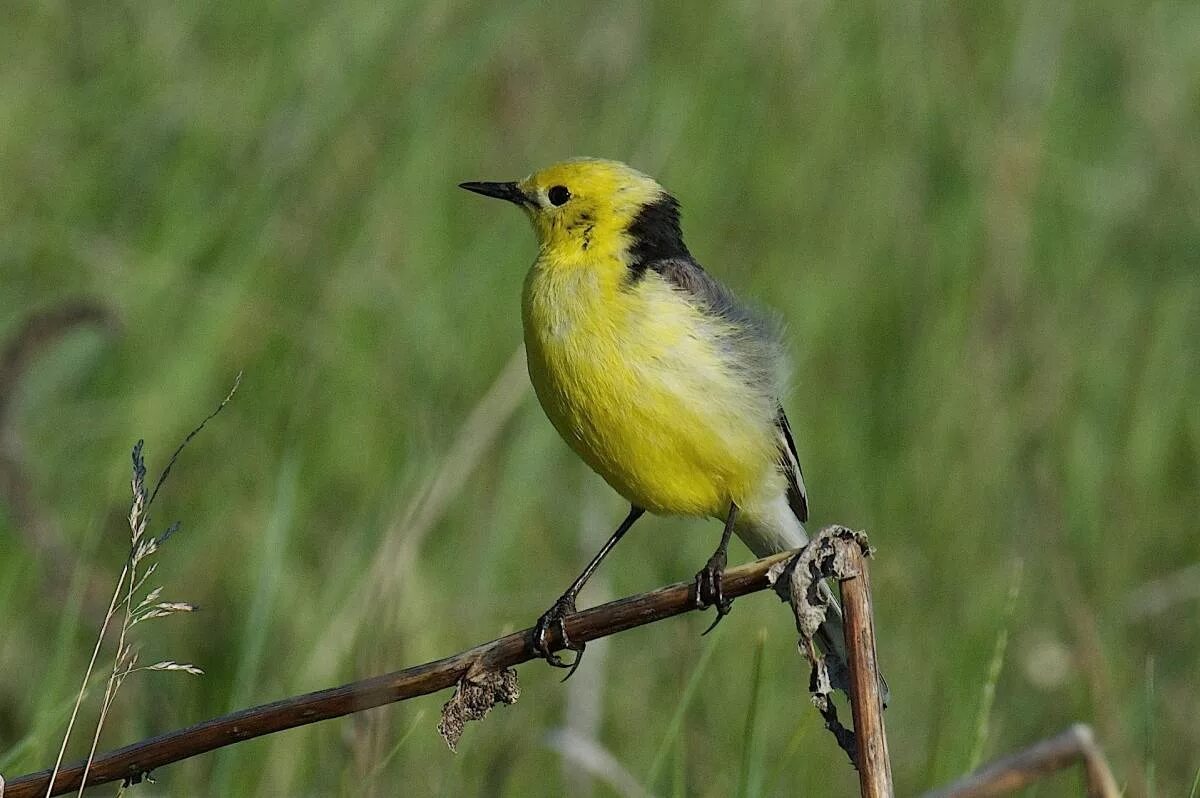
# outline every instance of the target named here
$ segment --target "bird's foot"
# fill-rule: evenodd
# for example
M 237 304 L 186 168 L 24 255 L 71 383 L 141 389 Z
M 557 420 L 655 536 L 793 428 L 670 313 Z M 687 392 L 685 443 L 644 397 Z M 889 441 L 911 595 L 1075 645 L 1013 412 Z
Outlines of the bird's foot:
M 708 561 L 703 569 L 696 574 L 694 582 L 695 588 L 693 602 L 696 609 L 706 609 L 711 606 L 716 607 L 717 615 L 713 622 L 703 634 L 705 635 L 712 631 L 717 625 L 731 610 L 733 601 L 724 597 L 722 586 L 722 574 L 727 564 L 727 554 L 719 549 Z
M 585 647 L 583 643 L 574 643 L 567 635 L 564 618 L 576 612 L 575 597 L 569 593 L 562 596 L 538 619 L 532 634 L 532 650 L 549 664 L 555 667 L 571 669 L 563 681 L 571 677 L 580 664 Z M 575 652 L 575 659 L 571 662 L 565 661 L 555 653 L 551 645 L 551 631 L 557 629 L 563 648 Z

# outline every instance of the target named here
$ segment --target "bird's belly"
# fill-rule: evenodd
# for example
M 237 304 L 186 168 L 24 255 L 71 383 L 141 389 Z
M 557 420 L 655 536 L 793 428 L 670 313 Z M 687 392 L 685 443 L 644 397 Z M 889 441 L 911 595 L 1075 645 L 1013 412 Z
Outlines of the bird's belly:
M 636 330 L 578 328 L 559 332 L 526 327 L 526 339 L 531 379 L 543 408 L 560 434 L 586 462 L 631 503 L 655 513 L 723 517 L 731 500 L 743 504 L 775 471 L 773 437 L 757 396 L 746 388 L 708 346 L 701 335 L 678 334 L 658 323 L 652 336 Z

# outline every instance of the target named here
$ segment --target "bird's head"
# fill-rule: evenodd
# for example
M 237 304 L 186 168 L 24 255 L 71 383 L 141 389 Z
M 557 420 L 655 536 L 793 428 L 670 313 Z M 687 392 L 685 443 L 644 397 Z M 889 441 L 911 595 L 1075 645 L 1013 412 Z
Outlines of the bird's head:
M 558 262 L 567 263 L 614 255 L 634 268 L 651 260 L 688 254 L 680 234 L 678 204 L 655 180 L 620 162 L 593 158 L 578 158 L 557 163 L 516 182 L 470 182 L 461 184 L 462 188 L 487 196 L 508 200 L 522 208 L 531 221 L 542 253 Z

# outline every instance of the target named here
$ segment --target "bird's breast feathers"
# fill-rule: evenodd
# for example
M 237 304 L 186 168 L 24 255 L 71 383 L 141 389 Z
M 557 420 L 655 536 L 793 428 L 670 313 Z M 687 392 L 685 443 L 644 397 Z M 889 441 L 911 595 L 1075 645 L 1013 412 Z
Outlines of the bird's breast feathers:
M 757 384 L 737 362 L 739 354 L 733 343 L 739 334 L 729 321 L 706 311 L 653 271 L 631 282 L 619 261 L 599 268 L 546 268 L 536 263 L 526 281 L 523 299 L 523 320 L 530 376 L 540 402 L 557 430 L 583 459 L 631 503 L 656 513 L 723 516 L 731 500 L 743 505 L 760 493 L 781 490 L 774 419 L 777 408 L 770 386 Z

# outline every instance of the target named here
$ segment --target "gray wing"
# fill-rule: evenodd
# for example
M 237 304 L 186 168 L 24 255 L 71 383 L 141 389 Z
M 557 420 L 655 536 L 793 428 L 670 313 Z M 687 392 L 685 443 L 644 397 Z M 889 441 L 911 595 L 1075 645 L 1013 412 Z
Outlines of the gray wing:
M 779 447 L 781 468 L 788 481 L 787 499 L 793 512 L 802 523 L 808 520 L 808 505 L 803 476 L 790 426 L 782 407 L 780 406 L 776 420 L 776 425 L 780 435 Z
M 778 403 L 780 365 L 784 357 L 780 326 L 771 319 L 754 313 L 739 303 L 729 290 L 706 272 L 689 256 L 652 261 L 647 266 L 677 289 L 687 294 L 710 312 L 733 322 L 734 326 L 745 333 L 738 345 L 738 361 L 757 382 L 773 394 L 772 400 Z M 777 412 L 775 417 L 780 467 L 788 481 L 787 500 L 796 517 L 803 523 L 808 519 L 808 503 L 802 472 L 790 426 L 781 405 L 777 405 Z
M 747 382 L 761 390 L 766 404 L 764 409 L 769 417 L 771 406 L 777 403 L 783 390 L 785 363 L 782 326 L 775 317 L 746 307 L 722 284 L 710 275 L 690 256 L 653 261 L 647 264 L 648 268 L 708 313 L 728 321 L 736 334 L 726 341 L 731 355 L 731 362 L 746 375 Z
M 764 343 L 777 344 L 780 334 L 777 324 L 747 308 L 735 298 L 731 291 L 705 271 L 692 257 L 688 256 L 653 261 L 647 264 L 649 269 L 655 272 L 677 289 L 688 295 L 712 313 L 735 322 Z

